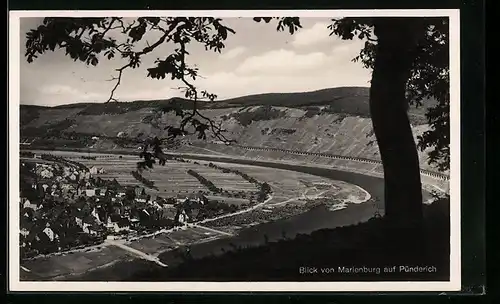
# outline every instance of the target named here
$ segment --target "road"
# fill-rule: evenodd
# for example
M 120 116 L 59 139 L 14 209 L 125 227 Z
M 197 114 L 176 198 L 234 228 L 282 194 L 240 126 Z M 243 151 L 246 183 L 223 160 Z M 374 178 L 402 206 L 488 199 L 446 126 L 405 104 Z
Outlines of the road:
M 140 258 L 151 261 L 157 264 L 162 267 L 167 267 L 167 265 L 163 263 L 156 257 L 150 255 L 126 245 L 122 242 L 117 240 L 106 239 L 105 242 L 106 243 L 110 245 L 118 247 L 135 255 Z

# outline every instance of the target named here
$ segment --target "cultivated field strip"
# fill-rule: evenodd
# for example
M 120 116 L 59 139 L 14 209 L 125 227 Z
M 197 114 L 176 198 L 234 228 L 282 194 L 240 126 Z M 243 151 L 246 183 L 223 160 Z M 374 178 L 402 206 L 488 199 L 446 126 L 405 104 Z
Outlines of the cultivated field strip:
M 308 188 L 312 188 L 315 186 L 340 184 L 341 182 L 302 173 L 294 171 L 275 169 L 265 169 L 261 167 L 236 164 L 231 164 L 232 168 L 249 175 L 255 178 L 259 181 L 268 183 L 273 190 L 274 195 L 278 195 L 280 193 L 291 195 L 301 194 Z M 227 165 L 227 164 L 214 162 L 214 164 L 222 166 Z
M 155 166 L 153 170 L 149 170 L 143 171 L 142 175 L 147 179 L 153 181 L 161 193 L 176 193 L 195 192 L 207 190 L 196 178 L 186 173 L 189 169 L 197 172 L 214 183 L 218 187 L 228 191 L 247 192 L 253 192 L 257 190 L 255 185 L 247 181 L 241 177 L 232 173 L 225 173 L 220 170 L 198 164 L 173 161 L 168 161 L 165 166 Z M 89 167 L 94 167 L 103 168 L 105 172 L 97 175 L 102 178 L 111 179 L 115 178 L 120 183 L 124 185 L 141 185 L 129 172 L 136 170 L 136 164 L 139 159 L 138 157 L 126 158 L 119 159 L 117 156 L 116 158 L 89 160 L 84 159 L 78 160 Z

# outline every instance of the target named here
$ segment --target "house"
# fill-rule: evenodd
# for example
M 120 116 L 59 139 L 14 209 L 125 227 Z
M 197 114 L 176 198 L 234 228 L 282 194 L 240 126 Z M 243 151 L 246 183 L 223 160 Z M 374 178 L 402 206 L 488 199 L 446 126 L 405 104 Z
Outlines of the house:
M 94 197 L 96 194 L 96 190 L 94 189 L 85 189 L 85 193 L 87 197 Z
M 188 214 L 187 213 L 184 209 L 178 208 L 175 215 L 174 220 L 175 223 L 183 225 L 186 224 L 189 218 Z
M 137 227 L 140 221 L 138 220 L 140 219 L 134 218 L 132 219 L 130 219 L 130 226 L 133 227 Z
M 195 193 L 197 194 L 193 194 L 189 195 L 189 199 L 192 201 L 199 203 L 203 205 L 208 203 L 208 201 L 209 201 L 207 197 L 200 193 Z
M 178 216 L 177 221 L 180 224 L 186 224 L 189 218 L 188 217 L 185 211 L 186 210 L 182 210 Z
M 141 195 L 135 198 L 137 199 L 134 199 L 138 202 L 142 203 L 146 203 L 148 200 L 147 196 L 145 195 Z
M 83 221 L 83 225 L 82 230 L 86 233 L 90 235 L 97 235 L 98 233 L 98 226 L 91 218 L 87 218 Z
M 63 172 L 63 176 L 68 176 L 72 174 L 73 173 L 71 167 L 64 167 Z
M 181 204 L 187 201 L 189 199 L 185 196 L 180 194 L 178 194 L 176 198 L 176 203 L 181 203 Z
M 69 223 L 59 222 L 53 222 L 55 223 L 51 223 L 50 227 L 52 230 L 60 239 L 65 237 L 65 227 L 67 228 L 69 225 Z
M 162 208 L 159 212 L 161 217 L 164 218 L 172 218 L 172 219 L 176 216 L 177 210 L 177 209 L 175 206 L 167 204 L 163 204 Z
M 172 206 L 176 204 L 177 203 L 176 199 L 175 199 L 171 197 L 168 198 L 164 200 L 163 201 L 164 205 L 167 204 L 165 205 L 170 205 Z
M 130 223 L 128 219 L 123 217 L 122 216 L 114 226 L 115 232 L 120 232 L 124 231 L 129 230 L 130 226 Z
M 104 174 L 105 172 L 106 171 L 102 168 L 100 168 L 97 170 L 97 174 Z
M 95 207 L 92 211 L 91 215 L 95 218 L 96 221 L 99 225 L 101 222 L 101 221 L 99 217 L 99 215 Z
M 77 179 L 77 177 L 73 172 L 70 176 L 69 174 L 69 179 L 72 181 L 76 181 Z
M 20 247 L 23 248 L 28 247 L 28 245 L 26 241 L 27 237 L 28 236 L 21 235 L 19 239 L 20 243 Z
M 120 220 L 121 216 L 116 214 L 112 214 L 108 216 L 106 226 L 109 229 L 114 229 L 116 223 Z
M 75 217 L 75 221 L 78 227 L 79 226 L 81 228 L 83 228 L 83 219 L 80 217 Z
M 94 232 L 90 229 L 92 226 L 92 224 L 84 222 L 83 225 L 82 229 L 84 233 L 93 235 L 95 233 L 91 233 Z
M 52 171 L 51 171 L 47 169 L 43 169 L 42 171 L 41 169 L 40 176 L 43 178 L 52 178 L 53 176 L 53 175 Z
M 55 189 L 51 192 L 51 196 L 56 197 L 60 197 L 60 194 L 62 194 L 60 190 L 59 189 Z
M 43 232 L 49 239 L 52 243 L 55 240 L 59 238 L 57 234 L 52 230 L 49 223 L 47 223 L 45 229 L 44 228 Z
M 130 226 L 130 223 L 128 219 L 115 214 L 112 214 L 112 215 L 108 217 L 108 220 L 106 226 L 108 229 L 112 229 L 114 232 L 118 233 L 124 231 L 129 230 Z
M 24 208 L 28 208 L 36 211 L 37 209 L 38 211 L 38 205 L 35 203 L 29 202 L 31 201 L 27 199 L 23 199 L 24 201 L 23 206 Z
M 62 183 L 60 186 L 61 190 L 66 191 L 67 191 L 73 188 L 73 185 L 65 183 Z
M 80 198 L 82 195 L 86 195 L 86 188 L 84 187 L 82 188 L 80 187 L 77 192 L 77 194 Z
M 97 209 L 96 207 L 96 212 L 99 219 L 98 223 L 103 224 L 107 221 L 108 216 L 108 212 L 107 212 L 106 208 L 102 207 L 98 207 Z
M 99 196 L 106 196 L 108 192 L 108 189 L 106 188 L 102 188 L 98 189 L 99 191 Z
M 94 136 L 90 139 L 95 140 L 99 140 L 99 138 L 100 137 Z
M 36 211 L 31 208 L 25 208 L 27 207 L 23 208 L 21 213 L 25 219 L 32 219 L 34 216 L 35 212 Z M 41 207 L 37 208 L 40 209 L 41 209 Z
M 30 230 L 27 229 L 27 228 L 23 228 L 20 230 L 20 234 L 25 237 L 26 237 L 30 234 Z
M 98 172 L 98 168 L 94 166 L 92 166 L 89 170 L 90 174 L 97 174 Z
M 114 201 L 112 205 L 113 207 L 113 213 L 118 214 L 122 214 L 124 211 L 124 207 L 123 202 L 119 201 Z
M 152 206 L 156 209 L 158 210 L 163 208 L 162 207 L 157 201 L 150 201 Z
M 145 189 L 143 188 L 137 187 L 135 188 L 134 189 L 135 195 L 136 197 L 145 194 Z
M 24 239 L 24 244 L 25 242 L 26 246 L 31 246 L 36 241 L 38 241 L 37 236 L 39 232 L 36 232 L 36 229 L 31 229 L 29 233 Z

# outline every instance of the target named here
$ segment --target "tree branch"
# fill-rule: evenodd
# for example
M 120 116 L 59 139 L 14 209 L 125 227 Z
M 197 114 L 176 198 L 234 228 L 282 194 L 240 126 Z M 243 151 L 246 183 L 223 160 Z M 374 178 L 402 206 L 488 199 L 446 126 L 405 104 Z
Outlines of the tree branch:
M 147 54 L 151 52 L 156 48 L 166 41 L 168 37 L 177 26 L 179 22 L 173 22 L 168 30 L 154 43 L 145 47 L 142 51 L 136 52 L 132 52 L 129 56 L 129 58 L 135 57 L 138 60 L 140 56 Z M 116 70 L 119 72 L 118 77 L 112 79 L 117 80 L 117 82 L 111 92 L 110 96 L 105 103 L 112 101 L 118 101 L 114 96 L 114 94 L 121 82 L 121 77 L 124 70 L 133 65 L 131 61 L 129 63 Z M 122 54 L 124 52 L 119 50 Z M 121 19 L 122 24 L 123 26 L 123 22 Z

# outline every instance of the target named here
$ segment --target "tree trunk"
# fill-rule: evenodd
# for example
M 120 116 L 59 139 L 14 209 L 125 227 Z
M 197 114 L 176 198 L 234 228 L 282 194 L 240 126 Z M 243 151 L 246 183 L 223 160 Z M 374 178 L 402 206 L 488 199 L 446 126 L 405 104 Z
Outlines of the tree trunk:
M 385 185 L 385 216 L 388 222 L 401 228 L 406 227 L 420 228 L 422 220 L 422 197 L 418 155 L 407 112 L 408 106 L 405 95 L 407 82 L 409 78 L 413 59 L 413 53 L 417 43 L 415 29 L 409 19 L 387 18 L 375 23 L 375 33 L 378 40 L 370 91 L 370 109 L 373 127 L 379 148 L 383 165 Z

